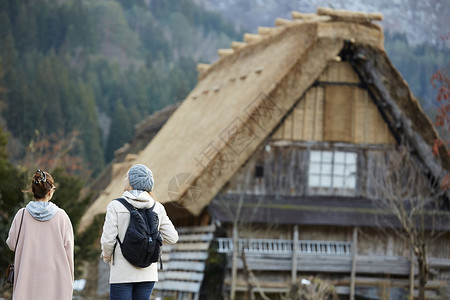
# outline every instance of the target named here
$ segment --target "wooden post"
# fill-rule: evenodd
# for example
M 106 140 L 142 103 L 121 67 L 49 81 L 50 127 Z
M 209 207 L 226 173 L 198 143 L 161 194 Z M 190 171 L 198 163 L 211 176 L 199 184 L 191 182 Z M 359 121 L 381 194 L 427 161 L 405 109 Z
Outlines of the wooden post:
M 232 267 L 231 286 L 230 299 L 233 300 L 235 299 L 236 286 L 237 278 L 237 255 L 239 250 L 238 247 L 238 238 L 237 227 L 237 223 L 236 220 L 233 224 L 233 244 L 232 263 Z
M 410 265 L 409 284 L 409 299 L 412 300 L 414 299 L 414 275 L 415 277 L 414 270 L 414 255 L 412 245 L 410 248 Z
M 350 300 L 354 300 L 355 298 L 355 283 L 356 267 L 357 247 L 357 231 L 358 231 L 357 227 L 354 227 L 353 230 L 353 243 L 352 263 L 351 274 L 350 293 Z
M 292 280 L 291 282 L 293 286 L 296 283 L 297 279 L 297 269 L 298 249 L 298 244 L 299 238 L 298 225 L 294 225 L 293 244 L 292 262 L 291 279 Z

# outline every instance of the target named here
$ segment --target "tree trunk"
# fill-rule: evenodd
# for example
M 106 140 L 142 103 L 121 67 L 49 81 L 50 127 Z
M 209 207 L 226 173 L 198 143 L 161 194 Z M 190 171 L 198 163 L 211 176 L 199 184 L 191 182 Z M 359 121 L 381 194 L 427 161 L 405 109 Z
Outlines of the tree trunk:
M 425 288 L 428 278 L 428 267 L 426 257 L 426 250 L 425 245 L 421 245 L 421 249 L 419 249 L 417 257 L 418 261 L 419 277 L 419 287 L 418 299 L 421 300 L 425 300 Z
M 410 268 L 409 281 L 410 279 L 409 286 L 409 299 L 412 300 L 414 299 L 414 275 L 415 277 L 414 263 L 415 259 L 413 249 L 414 248 L 410 247 Z

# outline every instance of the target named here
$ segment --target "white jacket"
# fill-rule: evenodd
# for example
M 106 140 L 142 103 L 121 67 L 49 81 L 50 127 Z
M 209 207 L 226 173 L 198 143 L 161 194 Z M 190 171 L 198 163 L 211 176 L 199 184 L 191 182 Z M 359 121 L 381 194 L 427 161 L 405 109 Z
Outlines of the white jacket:
M 158 281 L 157 267 L 158 263 L 152 263 L 149 267 L 143 268 L 136 267 L 128 262 L 123 256 L 120 247 L 116 240 L 117 234 L 121 240 L 123 240 L 130 221 L 130 214 L 127 208 L 118 201 L 111 201 L 108 205 L 101 239 L 102 253 L 102 257 L 104 261 L 110 264 L 110 283 L 144 282 L 145 281 Z M 159 229 L 163 238 L 163 243 L 173 244 L 178 241 L 178 234 L 167 214 L 163 205 L 157 201 L 153 211 L 157 212 L 159 219 Z M 155 202 L 148 192 L 142 192 L 137 196 L 127 191 L 122 195 L 130 204 L 139 209 L 152 207 Z M 115 251 L 113 256 L 114 247 L 116 243 Z

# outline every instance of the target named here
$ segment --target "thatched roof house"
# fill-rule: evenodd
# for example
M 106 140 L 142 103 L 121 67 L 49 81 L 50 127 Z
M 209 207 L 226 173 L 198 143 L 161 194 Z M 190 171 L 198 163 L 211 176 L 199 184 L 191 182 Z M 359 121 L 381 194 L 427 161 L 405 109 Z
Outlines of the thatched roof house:
M 219 49 L 219 60 L 211 65 L 199 64 L 199 82 L 152 140 L 143 150 L 120 163 L 113 165 L 111 179 L 81 221 L 81 231 L 88 225 L 96 214 L 104 213 L 107 205 L 114 197 L 121 195 L 123 175 L 132 164 L 141 163 L 148 165 L 155 174 L 155 195 L 161 203 L 173 202 L 183 207 L 194 216 L 199 215 L 222 188 L 263 142 L 277 131 L 287 118 L 304 118 L 302 128 L 294 128 L 295 139 L 305 140 L 336 141 L 356 143 L 394 143 L 400 139 L 407 139 L 409 143 L 418 153 L 432 176 L 441 177 L 448 168 L 448 160 L 442 161 L 432 154 L 432 144 L 437 135 L 431 123 L 410 91 L 407 84 L 389 60 L 383 47 L 383 32 L 379 25 L 372 22 L 381 19 L 380 15 L 342 11 L 319 8 L 316 14 L 292 13 L 293 20 L 277 19 L 274 28 L 259 28 L 259 34 L 244 34 L 244 42 L 233 42 L 230 49 Z M 380 115 L 367 119 L 350 94 L 344 95 L 332 103 L 325 102 L 323 107 L 316 106 L 316 118 L 309 119 L 294 108 L 313 86 L 322 80 L 333 80 L 333 74 L 326 73 L 327 66 L 343 59 L 349 62 L 345 67 L 339 68 L 337 72 L 348 72 L 349 84 L 366 86 L 373 103 L 366 104 L 377 108 Z M 367 132 L 371 128 L 378 128 L 380 132 Z
M 80 231 L 86 229 L 96 216 L 105 212 L 108 202 L 122 194 L 123 179 L 128 168 L 137 163 L 148 165 L 154 171 L 156 199 L 165 204 L 169 215 L 180 231 L 180 243 L 166 249 L 162 259 L 169 263 L 154 291 L 184 293 L 177 296 L 198 297 L 210 276 L 203 275 L 210 245 L 217 223 L 226 237 L 216 239 L 220 253 L 236 254 L 235 242 L 248 250 L 248 268 L 258 271 L 261 289 L 270 292 L 286 292 L 300 275 L 327 275 L 340 290 L 340 294 L 371 293 L 354 287 L 395 285 L 403 288 L 411 284 L 407 277 L 417 274 L 409 254 L 410 245 L 392 236 L 381 236 L 375 227 L 385 226 L 379 217 L 382 212 L 369 200 L 375 181 L 364 174 L 368 170 L 381 169 L 373 163 L 375 157 L 390 155 L 396 145 L 407 144 L 427 180 L 440 180 L 450 170 L 449 157 L 443 148 L 440 156 L 434 156 L 432 146 L 438 134 L 406 83 L 390 61 L 383 47 L 383 31 L 375 22 L 382 19 L 381 15 L 318 8 L 316 14 L 292 13 L 292 20 L 277 19 L 274 28 L 260 27 L 257 34 L 244 34 L 244 42 L 233 42 L 230 49 L 219 49 L 219 60 L 210 65 L 198 64 L 199 82 L 181 104 L 157 113 L 139 125 L 133 141 L 117 151 L 114 162 L 92 187 L 99 191 L 96 199 L 81 220 Z M 449 275 L 450 259 L 449 214 L 443 211 L 443 222 L 433 224 L 435 229 L 447 232 L 429 251 L 429 266 L 435 276 L 429 286 L 438 294 L 437 290 L 450 284 L 441 280 Z M 226 272 L 221 283 L 226 291 L 250 290 L 242 272 Z M 229 259 L 226 268 L 244 269 L 244 262 L 235 256 L 234 263 Z M 247 226 L 237 234 L 236 218 Z

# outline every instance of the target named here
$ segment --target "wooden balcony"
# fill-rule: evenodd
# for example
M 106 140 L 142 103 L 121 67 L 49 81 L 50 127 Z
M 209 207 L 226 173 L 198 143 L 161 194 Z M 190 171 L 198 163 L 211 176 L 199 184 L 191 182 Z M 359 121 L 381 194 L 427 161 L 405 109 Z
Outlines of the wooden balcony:
M 350 274 L 352 273 L 353 243 L 338 241 L 321 241 L 299 240 L 296 248 L 293 240 L 271 239 L 238 239 L 237 246 L 238 250 L 237 269 L 243 271 L 245 266 L 242 257 L 244 253 L 248 271 L 256 272 L 261 290 L 268 293 L 288 293 L 292 282 L 289 277 L 294 271 L 300 279 L 303 276 L 314 276 L 321 274 L 330 278 L 329 282 L 335 286 L 339 294 L 349 294 L 350 284 Z M 409 284 L 408 277 L 411 271 L 411 264 L 408 258 L 400 256 L 357 255 L 355 259 L 355 283 L 357 292 L 362 294 L 366 291 L 377 287 L 402 288 L 408 288 Z M 232 265 L 233 242 L 231 238 L 217 238 L 218 252 L 228 255 L 227 268 L 231 271 Z M 445 288 L 448 282 L 436 280 L 430 280 L 427 284 L 427 294 L 430 299 L 437 299 L 438 290 Z M 431 273 L 450 269 L 450 260 L 433 258 L 428 258 Z M 247 282 L 240 275 L 236 284 L 236 290 L 244 292 L 248 290 Z M 226 290 L 231 286 L 231 278 L 226 276 L 225 282 Z M 296 249 L 296 263 L 294 263 L 294 249 Z M 257 289 L 253 287 L 254 293 L 257 293 Z M 296 264 L 296 271 L 292 270 Z M 415 275 L 418 271 L 415 266 Z
M 297 272 L 316 272 L 339 273 L 350 273 L 352 266 L 352 242 L 330 241 L 299 241 L 297 248 Z M 238 244 L 239 252 L 244 251 L 245 253 L 248 267 L 252 270 L 265 271 L 291 271 L 293 264 L 293 250 L 294 246 L 292 240 L 260 239 L 239 239 Z M 358 255 L 356 259 L 356 272 L 366 274 L 380 274 L 401 275 L 408 276 L 410 271 L 410 263 L 407 258 L 399 256 L 362 256 Z M 233 243 L 231 238 L 217 238 L 219 246 L 218 251 L 224 253 L 231 255 L 233 248 Z M 240 255 L 237 264 L 238 268 L 243 268 L 242 258 Z M 228 267 L 231 268 L 231 260 L 228 260 Z

